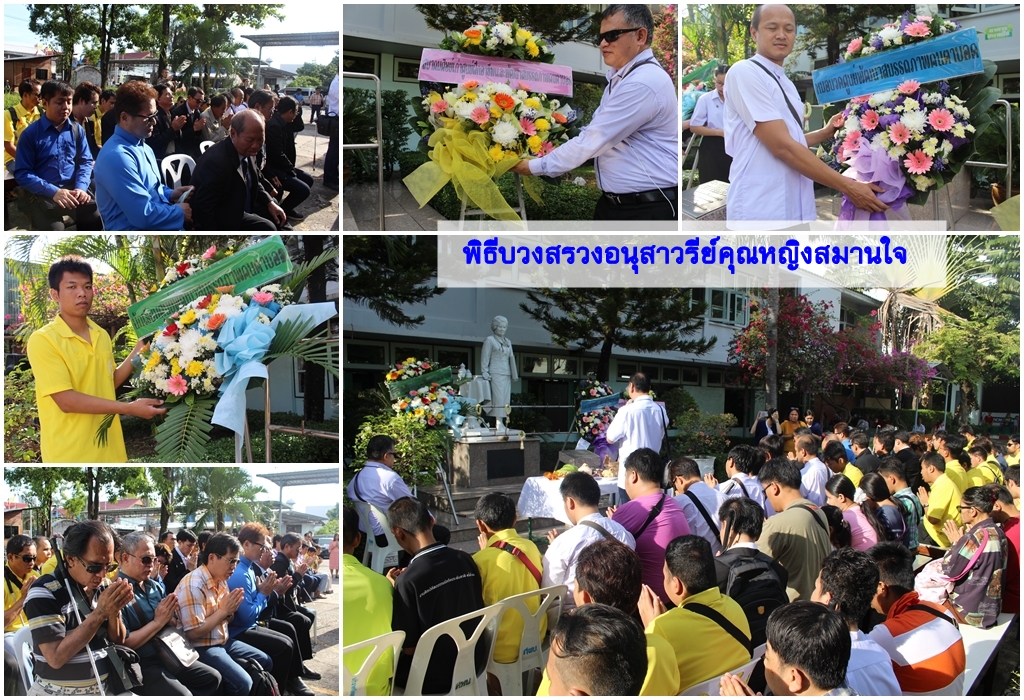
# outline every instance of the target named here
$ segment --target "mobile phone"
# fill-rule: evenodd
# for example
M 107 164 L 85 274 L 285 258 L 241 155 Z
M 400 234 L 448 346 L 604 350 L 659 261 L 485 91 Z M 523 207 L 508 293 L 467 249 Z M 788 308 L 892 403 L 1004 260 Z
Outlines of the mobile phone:
M 757 417 L 758 421 L 759 420 L 767 417 L 768 415 L 767 411 L 759 411 Z
M 183 203 L 188 197 L 192 193 L 193 189 L 188 189 L 181 195 L 179 197 L 176 201 L 176 203 Z

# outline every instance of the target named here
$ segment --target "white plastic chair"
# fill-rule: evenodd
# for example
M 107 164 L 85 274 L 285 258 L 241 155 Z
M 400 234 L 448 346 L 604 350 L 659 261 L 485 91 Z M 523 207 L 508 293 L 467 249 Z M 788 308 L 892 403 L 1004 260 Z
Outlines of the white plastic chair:
M 12 644 L 19 669 L 26 692 L 32 686 L 34 674 L 33 643 L 31 631 L 27 624 L 16 631 L 12 640 Z
M 393 695 L 424 696 L 422 688 L 431 655 L 438 640 L 443 636 L 448 636 L 456 643 L 457 653 L 450 690 L 446 695 L 478 696 L 487 694 L 486 667 L 476 669 L 475 652 L 478 640 L 488 648 L 486 658 L 490 659 L 493 655 L 499 618 L 504 606 L 500 603 L 460 616 L 434 626 L 425 632 L 418 641 L 405 689 L 393 689 Z M 459 624 L 479 618 L 472 635 L 467 639 Z
M 214 145 L 215 142 L 210 140 L 205 141 L 201 142 L 200 147 L 200 152 L 201 154 L 205 153 L 208 148 Z
M 169 176 L 172 181 L 171 188 L 175 189 L 181 186 L 182 175 L 184 167 L 187 165 L 192 173 L 195 171 L 195 162 L 190 156 L 183 154 L 172 154 L 164 159 L 161 164 L 161 174 L 165 183 Z
M 766 653 L 767 643 L 765 643 L 758 646 L 753 650 L 752 657 L 754 660 L 758 660 Z
M 681 696 L 720 696 L 720 685 L 721 675 L 690 687 L 677 694 Z M 747 682 L 750 676 L 760 659 L 760 654 L 748 662 L 734 670 L 727 672 L 743 681 Z
M 386 517 L 380 509 L 373 505 L 356 500 L 354 504 L 361 520 L 366 534 L 365 548 L 362 563 L 375 571 L 383 574 L 388 567 L 398 565 L 398 553 L 402 550 L 395 540 Z M 382 528 L 387 544 L 383 547 L 377 545 L 373 525 L 374 517 Z
M 366 687 L 367 678 L 380 657 L 390 647 L 393 651 L 393 666 L 390 676 L 393 680 L 402 649 L 402 644 L 405 638 L 405 631 L 393 631 L 343 648 L 343 685 L 346 689 L 346 694 L 353 696 L 367 696 Z M 344 662 L 345 655 L 362 650 L 370 648 L 369 655 L 365 658 L 358 670 L 353 673 Z
M 506 664 L 495 661 L 493 655 L 489 660 L 488 671 L 496 676 L 500 682 L 502 695 L 506 696 L 533 695 L 533 692 L 524 691 L 523 682 L 523 674 L 533 669 L 544 669 L 545 661 L 542 651 L 542 641 L 540 631 L 540 621 L 546 615 L 553 602 L 559 600 L 559 605 L 555 606 L 555 618 L 551 625 L 557 622 L 558 612 L 561 608 L 561 602 L 567 594 L 567 586 L 562 584 L 509 597 L 500 602 L 506 607 L 502 614 L 502 618 L 514 610 L 518 612 L 524 621 L 523 632 L 520 641 L 520 656 L 516 662 Z M 536 612 L 532 614 L 526 604 L 527 599 L 543 596 Z

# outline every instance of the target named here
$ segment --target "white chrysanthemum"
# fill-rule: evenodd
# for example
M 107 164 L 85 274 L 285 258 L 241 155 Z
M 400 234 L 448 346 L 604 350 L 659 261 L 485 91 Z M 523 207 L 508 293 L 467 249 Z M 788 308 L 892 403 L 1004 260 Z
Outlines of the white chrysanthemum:
M 887 132 L 883 130 L 874 136 L 872 140 L 872 146 L 881 148 L 887 150 L 892 145 Z
M 893 44 L 897 39 L 902 40 L 902 33 L 900 29 L 892 27 L 885 27 L 879 31 L 879 35 L 882 40 L 884 45 L 888 46 Z
M 232 296 L 224 293 L 221 297 L 217 305 L 216 313 L 222 314 L 227 318 L 231 318 L 238 315 L 243 311 L 244 303 L 244 299 L 240 296 Z
M 549 108 L 552 110 L 557 110 L 561 105 L 560 101 L 556 99 L 552 99 L 549 103 Z
M 159 379 L 154 382 L 156 389 L 164 393 L 168 393 L 168 381 L 165 377 L 164 379 Z
M 244 294 L 250 297 L 250 298 L 258 292 L 257 288 L 253 287 L 248 289 L 247 289 Z
M 928 139 L 923 143 L 922 148 L 923 152 L 927 155 L 931 157 L 935 156 L 937 152 L 939 144 L 938 139 L 933 137 Z
M 519 126 L 503 119 L 495 124 L 491 132 L 492 140 L 506 148 L 515 143 L 519 135 Z
M 445 102 L 450 105 L 457 101 L 460 95 L 453 92 L 447 92 L 441 97 Z
M 528 91 L 522 90 L 521 89 L 516 91 L 516 97 L 520 100 L 525 100 L 530 95 L 526 92 Z
M 500 41 L 497 37 L 493 36 L 485 42 L 486 49 L 493 50 L 498 47 Z
M 926 123 L 926 114 L 922 111 L 905 111 L 899 120 L 912 131 L 919 132 L 924 130 Z
M 906 148 L 902 145 L 894 145 L 889 151 L 890 156 L 895 159 L 897 159 L 906 154 Z
M 271 320 L 266 314 L 260 313 L 257 318 L 257 321 L 265 325 L 269 325 Z
M 511 39 L 512 35 L 512 31 L 511 27 L 502 23 L 497 23 L 491 30 L 492 35 L 507 43 L 507 40 Z
M 272 284 L 270 285 L 266 285 L 262 287 L 260 291 L 272 293 L 276 294 L 281 291 L 281 284 Z
M 460 101 L 454 104 L 454 109 L 456 116 L 462 119 L 470 119 L 473 111 L 480 105 L 475 101 Z
M 203 335 L 199 341 L 199 345 L 202 350 L 211 351 L 215 351 L 217 347 L 217 343 L 212 335 Z
M 531 107 L 527 107 L 521 111 L 521 116 L 531 119 L 536 119 L 539 114 L 538 110 Z
M 948 108 L 953 108 L 956 104 L 956 103 L 952 97 L 947 97 L 944 101 L 944 106 Z
M 889 98 L 889 92 L 882 92 L 874 94 L 869 97 L 868 102 L 869 106 L 877 108 L 887 102 Z
M 504 93 L 512 96 L 516 96 L 516 91 L 513 90 L 510 85 L 502 83 L 493 83 L 489 82 L 486 86 L 487 92 L 490 94 Z
M 952 143 L 948 140 L 944 140 L 941 145 L 941 149 L 944 157 L 949 155 L 954 148 Z
M 916 111 L 921 109 L 920 103 L 916 100 L 912 98 L 907 98 L 904 103 L 904 111 Z
M 203 392 L 210 392 L 214 390 L 214 386 L 210 378 L 208 377 L 203 380 Z
M 924 175 L 914 175 L 913 179 L 916 188 L 920 191 L 925 191 L 936 184 L 935 180 Z
M 861 52 L 861 57 L 867 56 L 872 54 L 876 52 L 874 48 L 870 46 L 865 46 Z
M 179 346 L 180 348 L 180 357 L 179 362 L 183 367 L 193 360 L 200 353 L 200 342 L 203 336 L 198 329 L 187 329 L 180 334 Z
M 847 132 L 856 131 L 860 131 L 860 123 L 859 118 L 855 115 L 850 115 L 845 122 L 844 127 Z
M 927 93 L 922 96 L 922 101 L 926 104 L 939 104 L 943 99 L 940 93 L 934 92 L 930 93 Z

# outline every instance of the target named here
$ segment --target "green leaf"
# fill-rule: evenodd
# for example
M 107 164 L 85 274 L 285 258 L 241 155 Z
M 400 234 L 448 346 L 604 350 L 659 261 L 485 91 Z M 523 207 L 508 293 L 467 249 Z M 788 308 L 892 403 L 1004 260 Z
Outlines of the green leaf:
M 290 353 L 292 347 L 312 330 L 314 326 L 312 321 L 295 318 L 281 323 L 276 326 L 274 338 L 267 352 L 267 357 L 271 358 L 277 356 Z
M 94 439 L 96 446 L 101 448 L 106 446 L 108 439 L 108 432 L 115 416 L 112 413 L 104 416 L 99 428 L 96 432 Z
M 190 406 L 194 405 L 195 398 L 195 394 L 190 392 L 185 395 L 185 403 Z
M 305 261 L 294 266 L 291 274 L 281 280 L 281 285 L 286 285 L 293 291 L 292 301 L 296 303 L 301 295 L 303 286 L 307 277 L 319 267 L 338 256 L 338 249 L 332 246 L 310 261 Z
M 192 406 L 185 402 L 176 404 L 167 411 L 164 422 L 156 429 L 156 452 L 161 462 L 202 462 L 205 458 L 205 446 L 209 442 L 212 426 L 210 422 L 216 402 L 216 398 L 194 399 Z

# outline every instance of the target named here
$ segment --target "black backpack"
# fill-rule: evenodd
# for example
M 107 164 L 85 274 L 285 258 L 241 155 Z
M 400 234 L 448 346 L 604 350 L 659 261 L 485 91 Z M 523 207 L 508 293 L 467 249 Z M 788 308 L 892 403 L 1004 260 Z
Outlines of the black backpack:
M 269 672 L 265 671 L 259 663 L 251 659 L 236 658 L 232 659 L 245 670 L 252 680 L 252 687 L 249 693 L 250 696 L 281 696 L 282 694 L 275 679 Z
M 751 645 L 756 648 L 766 642 L 766 629 L 768 617 L 777 608 L 790 602 L 784 585 L 778 574 L 771 566 L 771 559 L 758 551 L 753 558 L 744 557 L 728 562 L 729 572 L 725 593 L 740 605 L 746 615 L 751 631 Z

